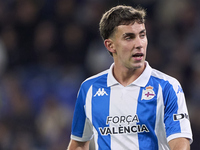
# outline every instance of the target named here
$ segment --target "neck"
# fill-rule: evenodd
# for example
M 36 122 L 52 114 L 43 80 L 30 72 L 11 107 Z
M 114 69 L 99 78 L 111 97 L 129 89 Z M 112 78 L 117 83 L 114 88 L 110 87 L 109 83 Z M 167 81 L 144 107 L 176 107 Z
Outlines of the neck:
M 115 65 L 114 64 L 113 70 L 113 74 L 115 78 L 120 84 L 124 86 L 124 87 L 129 85 L 133 82 L 141 75 L 145 68 L 146 64 L 144 64 L 143 67 L 135 69 L 130 69 L 126 68 L 120 69 Z

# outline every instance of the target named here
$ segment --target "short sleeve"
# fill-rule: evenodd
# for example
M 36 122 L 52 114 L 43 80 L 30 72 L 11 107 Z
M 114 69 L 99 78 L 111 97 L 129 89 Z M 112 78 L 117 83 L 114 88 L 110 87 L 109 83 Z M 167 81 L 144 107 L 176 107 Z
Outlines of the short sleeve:
M 87 141 L 91 140 L 91 139 L 93 135 L 91 122 L 89 120 L 86 116 L 85 109 L 84 110 L 85 104 L 85 102 L 87 90 L 83 88 L 85 87 L 82 86 L 81 87 L 78 94 L 75 107 L 73 119 L 72 126 L 71 139 L 78 141 Z M 86 90 L 86 92 L 84 91 Z
M 188 111 L 187 109 L 186 102 L 183 90 L 180 84 L 177 80 L 174 80 L 174 81 L 168 84 L 165 89 L 164 96 L 164 102 L 165 106 L 164 115 L 164 120 L 166 132 L 167 140 L 168 142 L 173 139 L 181 137 L 189 138 L 191 144 L 192 142 L 192 133 L 191 128 Z

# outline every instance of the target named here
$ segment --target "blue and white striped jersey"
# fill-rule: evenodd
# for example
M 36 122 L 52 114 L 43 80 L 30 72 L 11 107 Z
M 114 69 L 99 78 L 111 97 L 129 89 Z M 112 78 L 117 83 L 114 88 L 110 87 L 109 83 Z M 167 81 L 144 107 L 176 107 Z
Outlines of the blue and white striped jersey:
M 143 73 L 131 84 L 125 87 L 116 81 L 112 74 L 113 65 L 107 70 L 89 78 L 83 82 L 80 88 L 77 99 L 72 126 L 72 131 L 71 138 L 78 141 L 86 141 L 91 140 L 94 135 L 94 138 L 96 150 L 170 150 L 167 143 L 172 139 L 180 137 L 187 137 L 192 143 L 192 133 L 185 100 L 184 94 L 180 84 L 176 79 L 151 68 L 146 61 L 146 67 Z

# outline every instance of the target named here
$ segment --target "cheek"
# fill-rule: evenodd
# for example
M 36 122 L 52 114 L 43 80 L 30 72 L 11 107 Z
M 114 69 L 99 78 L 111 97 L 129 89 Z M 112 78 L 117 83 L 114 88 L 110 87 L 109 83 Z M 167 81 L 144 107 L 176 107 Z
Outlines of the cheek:
M 130 44 L 125 43 L 123 42 L 119 42 L 121 43 L 117 43 L 116 46 L 116 52 L 118 53 L 122 53 L 122 54 L 127 52 L 130 48 L 131 47 Z
M 134 43 L 132 42 L 122 42 L 120 47 L 125 51 L 129 51 L 134 47 Z
M 145 48 L 146 46 L 147 48 L 148 42 L 147 38 L 146 37 L 143 42 Z
M 127 56 L 125 55 L 129 56 L 132 50 L 132 48 L 130 44 L 126 44 L 128 45 L 124 45 L 121 47 L 121 51 L 119 51 L 123 54 L 121 55 Z

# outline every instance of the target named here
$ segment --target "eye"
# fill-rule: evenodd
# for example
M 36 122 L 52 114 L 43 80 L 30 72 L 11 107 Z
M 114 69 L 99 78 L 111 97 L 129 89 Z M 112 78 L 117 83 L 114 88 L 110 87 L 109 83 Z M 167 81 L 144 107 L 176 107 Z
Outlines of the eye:
M 134 39 L 135 38 L 135 34 L 131 33 L 127 33 L 123 34 L 123 39 L 128 41 Z
M 125 40 L 130 40 L 131 38 L 132 37 L 129 36 L 125 37 Z
M 146 31 L 142 31 L 140 34 L 140 38 L 142 38 L 142 39 L 146 37 Z
M 143 38 L 141 39 L 145 38 L 146 34 L 144 33 L 143 32 L 140 36 L 140 38 Z
M 125 35 L 125 40 L 130 40 L 134 39 L 134 36 L 128 35 L 126 37 Z

